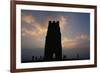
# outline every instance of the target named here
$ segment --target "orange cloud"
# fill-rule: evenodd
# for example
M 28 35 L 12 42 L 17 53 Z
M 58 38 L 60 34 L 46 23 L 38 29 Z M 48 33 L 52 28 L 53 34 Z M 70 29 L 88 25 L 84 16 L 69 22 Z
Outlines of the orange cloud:
M 47 27 L 46 29 L 45 24 L 42 24 L 36 21 L 35 17 L 31 15 L 22 15 L 22 26 L 29 25 L 29 24 L 32 25 L 28 27 L 31 27 L 29 29 L 26 27 L 22 27 L 22 36 L 26 36 L 30 37 L 37 38 L 44 35 L 46 33 Z M 42 26 L 40 25 L 44 25 L 44 27 Z M 24 23 L 23 24 L 23 22 L 24 22 Z M 25 23 L 27 24 L 24 24 Z
M 89 36 L 85 34 L 82 34 L 73 38 L 67 37 L 62 37 L 62 47 L 65 48 L 76 48 L 80 46 L 77 46 L 81 43 L 80 42 L 84 41 L 88 41 L 89 40 Z M 82 47 L 83 47 L 83 46 L 82 45 Z
M 84 34 L 83 33 L 80 37 L 80 39 L 85 40 L 89 40 L 89 36 Z
M 22 36 L 31 37 L 35 38 L 39 38 L 44 35 L 45 35 L 46 31 L 46 29 L 42 29 L 41 27 L 37 26 L 36 26 L 35 30 L 30 30 L 26 28 L 22 28 Z
M 76 47 L 77 44 L 76 41 L 77 43 L 76 39 L 69 38 L 67 37 L 63 37 L 62 40 L 62 47 L 65 48 L 72 48 Z
M 28 24 L 31 24 L 35 22 L 35 18 L 31 15 L 22 15 L 21 20 L 22 18 L 22 22 L 24 22 Z
M 52 19 L 54 18 L 53 17 L 49 17 L 44 21 L 42 22 L 44 23 L 40 23 L 36 21 L 35 17 L 34 17 L 31 15 L 22 15 L 22 22 L 25 22 L 27 26 L 28 25 L 30 24 L 32 26 L 30 27 L 31 29 L 26 28 L 28 27 L 22 27 L 21 32 L 22 30 L 22 37 L 34 38 L 37 42 L 36 44 L 42 44 L 39 46 L 43 46 L 43 41 L 45 44 L 45 37 L 47 32 L 48 22 L 49 20 L 57 20 L 61 23 L 60 24 L 61 33 L 63 34 L 65 34 L 61 32 L 63 32 L 65 28 L 64 29 L 65 25 L 69 26 L 67 25 L 68 23 L 67 18 L 63 17 L 65 16 L 60 16 L 57 18 Z M 80 34 L 82 35 L 79 35 L 73 38 L 62 35 L 62 48 L 74 48 L 78 47 L 78 46 L 81 41 L 85 41 L 89 40 L 89 36 L 85 34 Z M 22 26 L 24 25 L 23 23 Z
M 53 17 L 49 17 L 44 21 L 42 23 L 40 23 L 36 21 L 35 17 L 31 15 L 22 15 L 22 26 L 25 26 L 25 27 L 22 27 L 21 32 L 22 33 L 22 37 L 33 38 L 33 42 L 35 38 L 35 41 L 37 41 L 37 43 L 36 44 L 41 44 L 40 46 L 42 46 L 43 44 L 40 43 L 43 43 L 44 42 L 45 43 L 46 32 L 47 33 L 48 22 L 49 20 L 55 20 L 56 21 L 56 19 L 59 19 L 58 21 L 60 22 L 60 27 L 62 32 L 64 28 L 64 26 L 66 24 L 66 18 L 64 16 L 59 16 L 58 18 L 56 18 L 55 19 Z M 30 28 L 27 28 L 27 26 L 24 25 L 31 25 L 29 26 Z M 26 23 L 24 24 L 24 23 Z M 24 23 L 23 22 L 24 22 Z
M 37 44 L 33 47 L 36 47 L 43 48 L 45 43 L 45 41 L 46 29 L 42 29 L 41 27 L 36 26 L 35 30 L 30 30 L 26 28 L 22 28 L 22 37 L 26 37 L 27 38 L 32 40 L 30 41 L 37 41 L 35 43 Z M 39 45 L 38 46 L 38 44 L 39 44 Z
M 28 42 L 32 42 L 35 43 L 34 47 L 36 47 L 43 48 L 45 43 L 45 39 L 47 28 L 47 24 L 45 22 L 41 23 L 37 22 L 34 16 L 30 15 L 22 15 L 22 25 L 21 32 L 21 36 L 27 38 L 25 39 L 30 39 L 32 40 Z M 30 45 L 30 44 L 29 43 L 29 45 Z M 39 44 L 39 45 L 38 46 L 38 44 Z
M 26 31 L 30 32 L 30 36 L 38 38 L 41 36 L 44 36 L 42 37 L 46 36 L 47 29 L 48 25 L 48 21 L 54 19 L 52 17 L 48 17 L 45 22 L 41 23 L 36 22 L 35 18 L 33 17 L 27 16 L 31 18 L 32 21 L 33 19 L 34 23 L 32 23 L 33 28 L 34 26 L 33 30 L 28 30 Z M 58 18 L 60 23 L 60 27 L 62 30 L 60 31 L 63 31 L 64 27 L 65 23 L 66 25 L 66 20 L 63 16 L 59 16 Z
M 63 30 L 65 25 L 67 25 L 67 19 L 63 16 L 61 16 L 59 17 L 60 25 L 61 30 Z

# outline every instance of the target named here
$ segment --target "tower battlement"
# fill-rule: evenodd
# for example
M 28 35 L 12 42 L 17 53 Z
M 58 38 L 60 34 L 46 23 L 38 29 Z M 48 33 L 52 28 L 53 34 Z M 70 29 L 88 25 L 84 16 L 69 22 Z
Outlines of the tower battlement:
M 49 24 L 58 24 L 59 26 L 59 21 L 49 21 Z

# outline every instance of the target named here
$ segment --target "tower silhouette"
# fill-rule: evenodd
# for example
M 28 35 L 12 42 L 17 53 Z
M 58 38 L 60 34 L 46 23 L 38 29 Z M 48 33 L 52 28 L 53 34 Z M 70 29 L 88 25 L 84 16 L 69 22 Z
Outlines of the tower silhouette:
M 45 49 L 44 56 L 44 60 L 48 61 L 57 60 L 62 60 L 62 51 L 61 38 L 61 34 L 59 25 L 59 21 L 49 21 L 48 29 L 45 42 Z M 53 55 L 55 55 L 55 58 L 53 58 Z

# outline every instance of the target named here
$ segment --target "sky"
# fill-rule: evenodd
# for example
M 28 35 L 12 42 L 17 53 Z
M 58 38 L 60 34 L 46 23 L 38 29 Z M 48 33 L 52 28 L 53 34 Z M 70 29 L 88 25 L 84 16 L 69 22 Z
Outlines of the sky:
M 62 48 L 65 49 L 71 49 L 82 48 L 82 49 L 86 48 L 90 48 L 90 14 L 88 13 L 67 12 L 63 12 L 57 11 L 59 12 L 53 11 L 45 11 L 29 10 L 21 10 L 21 48 L 24 49 L 34 49 L 38 48 L 40 49 L 44 49 L 45 45 L 45 41 L 47 30 L 49 20 L 50 21 L 59 21 L 60 28 L 61 34 L 61 38 Z
M 36 11 L 22 10 L 22 12 L 21 16 L 22 22 L 21 21 L 22 25 L 21 27 L 22 33 L 21 31 L 22 35 L 22 48 L 44 48 L 45 39 L 48 25 L 48 21 L 53 21 L 53 20 L 57 21 L 57 19 L 60 23 L 60 27 L 62 39 L 62 47 L 65 48 L 87 48 L 89 47 L 87 43 L 89 40 L 90 28 L 89 13 L 84 13 L 62 12 L 58 12 L 42 11 Z

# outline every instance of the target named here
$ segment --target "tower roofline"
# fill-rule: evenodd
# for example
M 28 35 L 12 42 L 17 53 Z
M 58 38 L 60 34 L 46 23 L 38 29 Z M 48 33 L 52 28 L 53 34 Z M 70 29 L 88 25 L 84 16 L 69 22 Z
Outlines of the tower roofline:
M 51 23 L 55 23 L 59 24 L 59 21 L 56 21 L 52 20 L 48 22 Z

